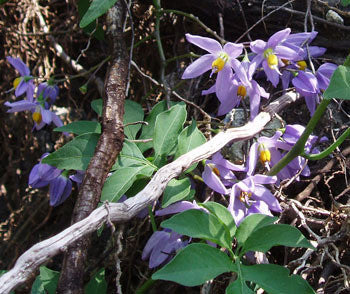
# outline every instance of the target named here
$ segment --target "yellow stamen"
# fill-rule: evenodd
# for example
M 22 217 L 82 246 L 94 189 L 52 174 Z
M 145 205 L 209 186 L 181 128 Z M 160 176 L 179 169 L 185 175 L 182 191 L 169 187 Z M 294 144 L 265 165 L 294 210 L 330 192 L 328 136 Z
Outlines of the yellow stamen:
M 275 69 L 278 64 L 278 59 L 276 55 L 274 54 L 272 54 L 268 56 L 267 61 L 268 65 L 271 69 Z
M 239 198 L 242 203 L 245 203 L 246 202 L 246 198 L 250 198 L 252 195 L 252 193 L 250 192 L 241 191 Z
M 260 161 L 264 164 L 267 162 L 270 162 L 271 158 L 271 154 L 269 150 L 268 151 L 268 147 L 267 149 L 264 144 L 260 144 L 259 147 L 259 152 L 260 150 L 259 157 Z
M 244 98 L 246 96 L 247 92 L 246 88 L 244 87 L 246 86 L 241 85 L 239 87 L 238 85 L 237 92 L 237 96 L 242 97 L 240 98 Z
M 307 65 L 307 63 L 303 60 L 299 61 L 298 60 L 297 64 L 300 70 L 304 71 L 306 69 Z
M 212 72 L 215 73 L 216 73 L 222 70 L 224 67 L 229 58 L 228 54 L 224 52 L 221 52 L 219 55 L 219 57 L 213 61 L 212 66 Z
M 264 58 L 267 60 L 268 66 L 272 69 L 276 69 L 276 68 L 278 64 L 278 59 L 276 55 L 274 53 L 273 49 L 269 48 L 265 50 L 263 56 L 264 54 Z
M 34 112 L 32 115 L 33 120 L 38 124 L 40 124 L 42 120 L 42 116 L 40 112 Z
M 219 177 L 220 177 L 220 173 L 218 169 L 215 165 L 216 164 L 210 163 L 208 165 L 215 174 Z
M 20 83 L 22 79 L 22 77 L 18 77 L 13 81 L 13 85 L 14 89 L 16 89 Z
M 290 61 L 286 59 L 281 59 L 281 60 L 284 64 L 285 65 L 289 65 L 290 63 Z

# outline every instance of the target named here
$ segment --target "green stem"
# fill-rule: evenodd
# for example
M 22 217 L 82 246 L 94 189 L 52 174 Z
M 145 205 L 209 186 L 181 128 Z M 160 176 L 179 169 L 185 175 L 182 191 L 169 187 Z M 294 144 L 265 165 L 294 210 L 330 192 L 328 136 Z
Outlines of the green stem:
M 335 142 L 326 149 L 323 151 L 317 154 L 307 154 L 304 152 L 300 155 L 307 159 L 312 160 L 317 160 L 325 158 L 327 156 L 335 150 L 339 145 L 343 143 L 343 142 L 350 134 L 350 128 L 348 128 Z
M 149 279 L 140 287 L 134 292 L 137 294 L 149 293 L 148 292 L 148 290 L 153 286 L 156 281 L 151 279 L 151 278 Z
M 152 210 L 152 206 L 150 205 L 149 204 L 148 209 L 149 214 L 152 227 L 153 232 L 156 232 L 157 230 L 157 226 L 156 224 L 154 215 Z
M 208 33 L 212 35 L 223 44 L 227 43 L 227 41 L 219 36 L 216 32 L 212 30 L 208 27 L 201 21 L 200 21 L 198 17 L 194 16 L 193 14 L 189 14 L 178 10 L 170 9 L 162 9 L 162 12 L 167 13 L 172 13 L 184 16 L 196 22 Z
M 327 108 L 327 107 L 331 100 L 329 99 L 323 99 L 317 108 L 314 114 L 311 118 L 304 131 L 299 139 L 290 151 L 275 165 L 271 169 L 267 174 L 271 176 L 278 174 L 277 173 L 281 170 L 295 158 L 303 153 L 304 151 L 305 144 L 315 127 Z

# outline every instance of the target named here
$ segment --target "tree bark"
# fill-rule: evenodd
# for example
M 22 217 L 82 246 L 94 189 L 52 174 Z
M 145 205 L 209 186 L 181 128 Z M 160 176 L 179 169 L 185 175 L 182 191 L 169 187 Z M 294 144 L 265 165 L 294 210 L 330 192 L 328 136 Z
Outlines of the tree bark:
M 103 186 L 109 172 L 122 148 L 124 138 L 123 125 L 124 105 L 128 73 L 128 67 L 129 61 L 127 52 L 123 37 L 123 32 L 122 27 L 125 14 L 125 8 L 122 1 L 118 1 L 116 5 L 110 9 L 107 15 L 108 36 L 110 45 L 112 59 L 105 83 L 105 93 L 103 109 L 102 128 L 102 133 L 97 145 L 95 152 L 86 172 L 85 177 L 79 192 L 77 201 L 73 212 L 72 223 L 75 223 L 85 218 L 96 208 L 99 201 Z M 91 239 L 90 235 L 84 237 L 69 247 L 65 255 L 57 290 L 57 293 L 72 294 L 84 293 L 84 270 Z

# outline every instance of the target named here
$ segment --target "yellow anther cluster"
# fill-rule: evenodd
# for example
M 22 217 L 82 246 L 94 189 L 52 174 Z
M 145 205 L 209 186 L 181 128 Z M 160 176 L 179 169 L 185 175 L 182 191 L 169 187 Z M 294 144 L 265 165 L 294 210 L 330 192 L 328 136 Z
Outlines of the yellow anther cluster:
M 250 198 L 252 195 L 252 193 L 250 192 L 241 191 L 239 198 L 241 202 L 245 203 L 246 202 L 246 198 Z
M 273 49 L 269 48 L 264 51 L 264 57 L 267 61 L 268 65 L 271 69 L 275 69 L 277 67 L 278 63 L 278 59 L 276 55 L 274 53 Z
M 276 67 L 278 64 L 278 59 L 276 55 L 274 54 L 272 54 L 268 56 L 267 60 L 268 66 L 272 69 L 276 68 Z
M 228 54 L 224 52 L 221 52 L 219 55 L 219 57 L 213 61 L 212 65 L 212 69 L 213 73 L 216 73 L 222 70 L 224 67 L 229 58 Z
M 32 115 L 33 120 L 38 124 L 40 124 L 42 120 L 42 116 L 40 112 L 34 112 Z
M 271 158 L 271 154 L 269 150 L 262 150 L 260 153 L 260 154 L 259 158 L 262 163 L 265 164 L 266 162 L 270 162 Z
M 297 64 L 299 68 L 299 69 L 304 71 L 306 69 L 307 65 L 307 63 L 303 60 L 299 61 L 298 60 Z
M 259 147 L 259 157 L 260 161 L 264 164 L 267 162 L 270 162 L 271 158 L 271 154 L 268 148 L 266 148 L 264 144 L 260 144 Z
M 238 85 L 237 92 L 237 96 L 244 98 L 247 94 L 247 91 L 245 86 L 241 85 L 239 87 Z
M 21 77 L 17 77 L 13 82 L 13 86 L 15 90 L 16 89 L 20 83 L 22 79 Z

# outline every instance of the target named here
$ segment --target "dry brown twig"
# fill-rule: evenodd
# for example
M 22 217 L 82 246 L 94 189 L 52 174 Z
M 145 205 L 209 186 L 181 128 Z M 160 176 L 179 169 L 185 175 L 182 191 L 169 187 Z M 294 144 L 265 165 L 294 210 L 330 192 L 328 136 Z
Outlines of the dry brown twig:
M 54 256 L 67 250 L 68 246 L 88 234 L 93 232 L 103 225 L 109 219 L 115 223 L 120 223 L 128 221 L 149 205 L 153 204 L 161 195 L 170 180 L 179 175 L 193 164 L 209 157 L 230 142 L 249 139 L 261 131 L 264 127 L 273 117 L 273 113 L 278 112 L 285 107 L 299 98 L 298 94 L 291 92 L 284 95 L 272 103 L 252 121 L 241 127 L 228 129 L 227 131 L 221 132 L 204 144 L 183 155 L 174 161 L 166 165 L 159 169 L 144 189 L 136 195 L 122 203 L 108 203 L 108 210 L 105 204 L 95 210 L 86 218 L 74 224 L 60 233 L 48 239 L 36 244 L 20 256 L 13 268 L 0 277 L 0 293 L 8 293 L 16 287 L 26 281 L 37 269 L 42 264 Z

